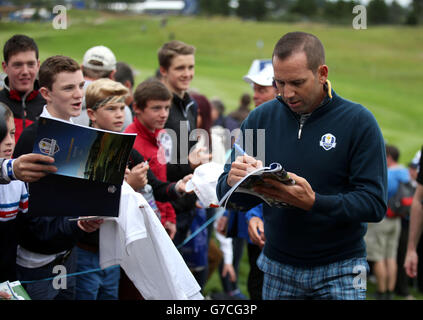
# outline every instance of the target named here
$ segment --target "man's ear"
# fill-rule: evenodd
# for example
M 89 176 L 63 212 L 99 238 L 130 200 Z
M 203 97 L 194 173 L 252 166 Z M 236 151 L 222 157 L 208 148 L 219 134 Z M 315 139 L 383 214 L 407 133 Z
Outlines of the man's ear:
M 41 87 L 39 90 L 39 91 L 44 99 L 48 102 L 51 101 L 50 96 L 50 91 L 49 89 L 45 87 Z
M 6 73 L 6 69 L 7 65 L 4 60 L 2 63 L 2 68 L 5 73 Z
M 109 78 L 114 81 L 115 81 L 115 79 L 116 69 L 114 70 L 109 74 Z
M 322 84 L 326 83 L 326 81 L 328 77 L 328 66 L 326 65 L 321 65 L 320 67 L 319 65 L 318 72 L 319 82 Z
M 122 84 L 132 92 L 132 85 L 130 81 L 129 80 L 125 80 L 124 84 Z

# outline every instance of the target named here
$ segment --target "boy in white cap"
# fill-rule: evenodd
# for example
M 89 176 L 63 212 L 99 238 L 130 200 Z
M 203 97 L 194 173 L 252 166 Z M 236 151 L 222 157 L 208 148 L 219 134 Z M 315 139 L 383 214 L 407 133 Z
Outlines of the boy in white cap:
M 87 87 L 92 81 L 103 78 L 108 78 L 115 81 L 116 65 L 116 58 L 113 52 L 108 47 L 101 45 L 95 46 L 87 50 L 84 55 L 81 67 L 85 81 L 84 92 Z M 89 126 L 89 121 L 84 98 L 81 114 L 77 117 L 72 119 L 74 123 L 86 126 Z M 132 114 L 129 107 L 125 105 L 125 120 L 123 128 L 126 128 L 132 121 Z
M 273 75 L 274 77 L 272 62 L 271 60 L 261 60 L 255 59 L 252 64 L 247 75 L 243 77 L 244 81 L 251 84 L 254 92 L 253 98 L 256 108 L 260 105 L 265 102 L 275 98 L 278 93 L 273 85 Z
M 82 69 L 84 77 L 91 81 L 101 78 L 108 78 L 113 79 L 116 72 L 116 58 L 113 52 L 108 48 L 104 46 L 96 46 L 87 50 L 83 58 Z

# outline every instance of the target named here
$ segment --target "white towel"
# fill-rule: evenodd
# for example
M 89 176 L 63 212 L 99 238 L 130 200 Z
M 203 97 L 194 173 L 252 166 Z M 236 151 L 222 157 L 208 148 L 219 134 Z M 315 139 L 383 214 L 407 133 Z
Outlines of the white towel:
M 201 289 L 183 259 L 152 209 L 142 195 L 134 191 L 125 181 L 121 193 L 120 209 L 118 218 L 107 220 L 100 226 L 100 265 L 103 269 L 116 264 L 120 265 L 142 295 L 147 300 L 170 300 L 205 299 L 200 292 Z

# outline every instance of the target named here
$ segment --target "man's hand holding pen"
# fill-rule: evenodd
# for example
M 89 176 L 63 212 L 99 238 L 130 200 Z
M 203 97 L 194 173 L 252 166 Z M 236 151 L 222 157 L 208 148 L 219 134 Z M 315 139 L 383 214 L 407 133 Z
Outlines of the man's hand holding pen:
M 238 156 L 234 162 L 232 163 L 231 168 L 228 174 L 227 181 L 228 185 L 232 187 L 233 186 L 250 172 L 260 168 L 264 166 L 261 161 L 249 156 L 245 154 L 242 156 Z

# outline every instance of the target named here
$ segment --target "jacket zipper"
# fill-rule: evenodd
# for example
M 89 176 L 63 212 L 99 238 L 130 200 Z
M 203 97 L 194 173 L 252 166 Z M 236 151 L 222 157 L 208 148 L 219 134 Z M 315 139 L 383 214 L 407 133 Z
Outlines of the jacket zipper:
M 26 127 L 26 99 L 30 92 L 29 91 L 25 93 L 22 98 L 22 104 L 23 112 L 22 116 L 23 124 L 22 122 L 23 128 L 24 130 Z
M 302 114 L 300 117 L 299 129 L 298 134 L 298 140 L 300 140 L 301 139 L 302 131 L 304 125 L 306 121 L 310 116 L 312 114 Z

